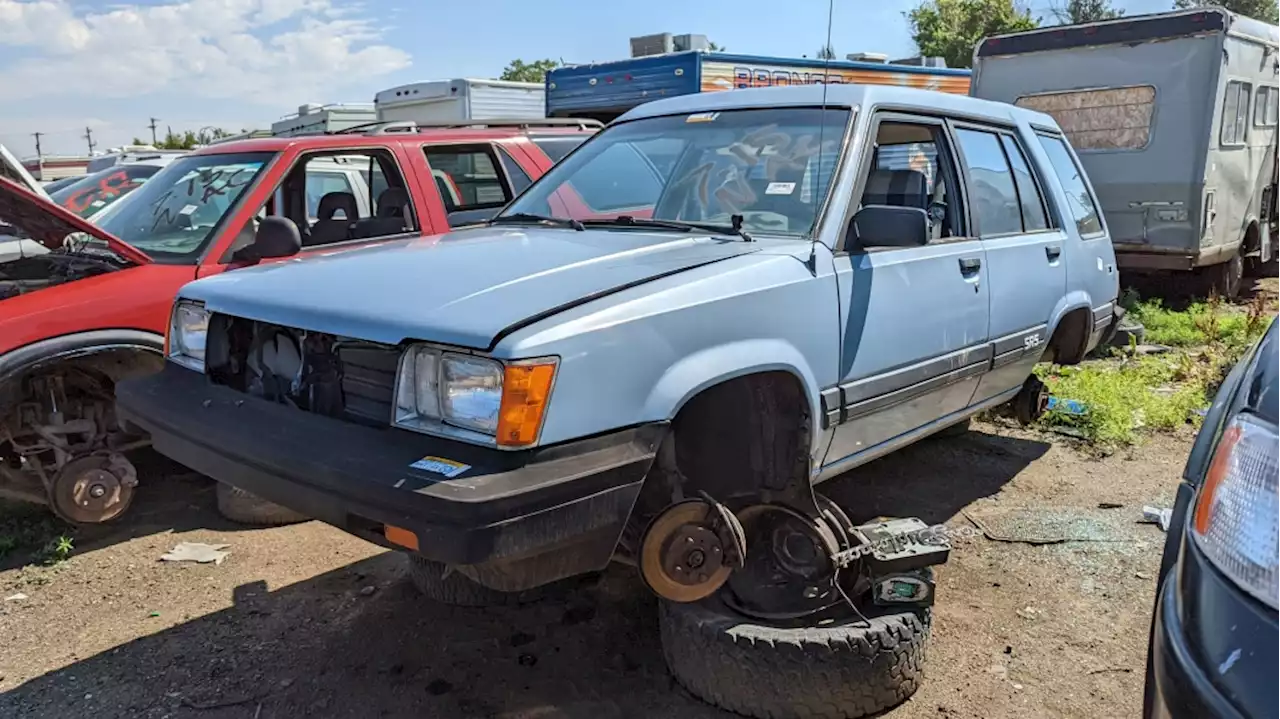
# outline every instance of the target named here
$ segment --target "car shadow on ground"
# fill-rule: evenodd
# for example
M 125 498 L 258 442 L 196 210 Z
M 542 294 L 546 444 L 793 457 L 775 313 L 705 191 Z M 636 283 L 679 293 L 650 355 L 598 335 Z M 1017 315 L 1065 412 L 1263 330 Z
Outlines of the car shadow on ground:
M 631 569 L 617 565 L 564 596 L 525 606 L 472 609 L 443 606 L 420 598 L 406 577 L 404 558 L 390 551 L 273 591 L 259 580 L 234 589 L 234 606 L 171 627 L 30 680 L 0 696 L 0 716 L 37 719 L 74 716 L 200 719 L 272 719 L 276 717 L 500 717 L 504 719 L 597 719 L 667 717 L 698 719 L 731 716 L 691 698 L 667 674 L 657 630 L 656 603 Z M 972 500 L 994 494 L 1049 447 L 1037 442 L 972 432 L 957 438 L 938 438 L 919 443 L 823 485 L 823 490 L 863 518 L 882 514 L 917 515 L 931 523 L 946 521 Z

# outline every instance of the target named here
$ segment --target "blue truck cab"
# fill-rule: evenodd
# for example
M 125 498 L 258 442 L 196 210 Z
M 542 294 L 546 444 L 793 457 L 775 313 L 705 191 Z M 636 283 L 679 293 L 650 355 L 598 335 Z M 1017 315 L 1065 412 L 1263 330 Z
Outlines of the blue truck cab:
M 1114 323 L 1118 283 L 1112 247 L 1091 186 L 1062 132 L 1049 115 L 965 96 L 890 86 L 816 85 L 690 95 L 640 105 L 577 148 L 484 226 L 203 278 L 178 293 L 164 371 L 117 386 L 118 412 L 150 433 L 155 449 L 209 476 L 407 555 L 418 588 L 444 602 L 513 601 L 617 561 L 633 565 L 660 601 L 663 642 L 671 672 L 696 696 L 749 716 L 861 716 L 900 702 L 917 686 L 934 591 L 931 568 L 947 560 L 946 538 L 912 517 L 861 524 L 813 489 L 821 482 L 999 405 L 1044 401 L 1031 372 L 1038 362 L 1078 363 Z

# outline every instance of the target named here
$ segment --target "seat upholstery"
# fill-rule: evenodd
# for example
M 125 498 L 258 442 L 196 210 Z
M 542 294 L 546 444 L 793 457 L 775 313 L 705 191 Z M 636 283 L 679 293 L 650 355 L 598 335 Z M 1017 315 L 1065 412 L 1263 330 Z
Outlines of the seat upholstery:
M 864 206 L 881 205 L 927 209 L 930 202 L 927 176 L 922 172 L 915 170 L 873 170 L 868 176 L 862 202 Z
M 343 241 L 350 238 L 350 231 L 359 216 L 357 201 L 354 194 L 347 192 L 332 192 L 321 196 L 317 210 L 318 220 L 311 228 L 310 234 L 305 241 L 307 246 L 329 244 Z M 343 218 L 334 217 L 340 210 Z
M 353 229 L 353 237 L 359 238 L 378 237 L 399 234 L 410 230 L 413 226 L 410 216 L 411 211 L 408 191 L 398 187 L 388 187 L 377 197 L 375 217 L 360 220 Z

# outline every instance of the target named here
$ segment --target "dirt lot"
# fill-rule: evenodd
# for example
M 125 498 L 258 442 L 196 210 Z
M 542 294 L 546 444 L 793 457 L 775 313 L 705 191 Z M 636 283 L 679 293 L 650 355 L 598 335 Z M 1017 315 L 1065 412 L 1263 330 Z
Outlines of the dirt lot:
M 400 558 L 318 523 L 271 529 L 241 530 L 218 518 L 207 480 L 152 466 L 147 475 L 177 474 L 153 486 L 126 524 L 78 541 L 75 556 L 56 567 L 0 568 L 0 717 L 162 717 L 211 719 L 297 717 L 487 717 L 518 718 L 728 717 L 688 696 L 668 677 L 660 654 L 654 604 L 630 570 L 619 566 L 568 598 L 517 609 L 467 610 L 434 605 L 414 595 Z M 966 437 L 927 440 L 823 486 L 824 490 L 859 516 L 918 514 L 928 521 L 972 527 L 961 511 L 977 513 L 992 532 L 1014 531 L 1032 537 L 1068 536 L 1080 540 L 1042 545 L 994 541 L 980 536 L 958 540 L 950 562 L 939 571 L 939 599 L 925 685 L 890 717 L 1117 717 L 1138 715 L 1155 574 L 1164 535 L 1156 526 L 1137 523 L 1143 504 L 1170 504 L 1192 431 L 1152 439 L 1139 449 L 1097 460 L 1071 447 L 1068 439 L 979 423 Z M 179 541 L 229 543 L 231 555 L 221 566 L 161 563 L 157 558 Z

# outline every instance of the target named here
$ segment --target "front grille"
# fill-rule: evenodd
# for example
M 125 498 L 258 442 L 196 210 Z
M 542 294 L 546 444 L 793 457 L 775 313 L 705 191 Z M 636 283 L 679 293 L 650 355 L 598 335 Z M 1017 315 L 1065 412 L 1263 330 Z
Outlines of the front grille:
M 206 352 L 208 375 L 213 383 L 304 410 L 370 426 L 387 427 L 391 420 L 400 350 L 394 346 L 334 336 L 214 313 L 210 319 Z

